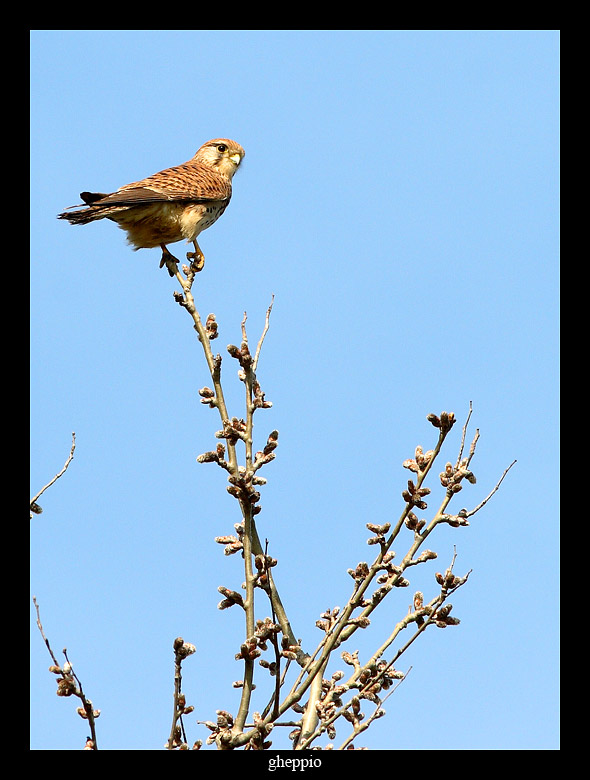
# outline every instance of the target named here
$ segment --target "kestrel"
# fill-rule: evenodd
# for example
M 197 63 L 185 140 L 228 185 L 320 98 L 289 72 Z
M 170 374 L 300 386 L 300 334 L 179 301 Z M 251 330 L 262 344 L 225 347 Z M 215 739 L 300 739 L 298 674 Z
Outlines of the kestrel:
M 185 240 L 194 244 L 195 252 L 187 252 L 187 258 L 196 261 L 196 270 L 201 270 L 204 264 L 204 256 L 197 242 L 198 235 L 213 224 L 224 212 L 232 196 L 232 179 L 246 152 L 236 141 L 220 138 L 205 142 L 188 162 L 162 171 L 139 181 L 128 184 L 111 193 L 83 192 L 79 194 L 84 203 L 69 208 L 79 210 L 60 213 L 57 218 L 67 220 L 72 224 L 84 224 L 104 218 L 112 220 L 127 232 L 128 241 L 134 249 L 162 247 L 161 267 L 169 260 L 177 261 L 167 249 L 167 244 Z

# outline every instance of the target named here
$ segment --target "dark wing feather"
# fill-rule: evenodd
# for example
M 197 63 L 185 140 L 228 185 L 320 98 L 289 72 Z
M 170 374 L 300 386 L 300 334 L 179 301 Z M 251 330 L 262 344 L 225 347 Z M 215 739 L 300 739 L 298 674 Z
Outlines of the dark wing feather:
M 122 189 L 110 194 L 100 193 L 79 193 L 82 199 L 86 205 L 94 207 L 130 206 L 137 205 L 145 205 L 160 202 L 191 202 L 195 203 L 209 202 L 212 198 L 197 198 L 189 196 L 186 192 L 178 191 L 163 192 L 145 187 L 130 187 Z
M 112 193 L 83 192 L 79 194 L 85 204 L 69 207 L 75 209 L 85 205 L 89 207 L 83 211 L 71 213 L 65 212 L 58 217 L 82 223 L 105 216 L 101 212 L 112 207 L 136 206 L 153 204 L 159 202 L 192 203 L 229 202 L 232 194 L 232 187 L 230 179 L 198 161 L 193 160 L 178 166 L 166 169 L 142 180 L 124 186 Z
M 109 197 L 108 193 L 85 192 L 81 192 L 80 196 L 86 205 L 90 205 L 99 200 Z

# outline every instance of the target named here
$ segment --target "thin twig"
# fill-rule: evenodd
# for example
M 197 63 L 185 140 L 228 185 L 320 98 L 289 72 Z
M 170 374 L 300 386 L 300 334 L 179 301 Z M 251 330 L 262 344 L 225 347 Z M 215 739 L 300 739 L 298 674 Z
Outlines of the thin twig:
M 196 649 L 194 645 L 184 641 L 182 637 L 177 637 L 174 641 L 173 645 L 175 657 L 174 660 L 175 665 L 174 682 L 174 705 L 173 718 L 169 737 L 166 745 L 167 749 L 173 750 L 187 744 L 187 740 L 183 720 L 183 714 L 188 714 L 193 711 L 193 707 L 186 707 L 186 702 L 184 694 L 182 692 L 182 662 L 185 658 L 194 653 Z
M 40 514 L 42 510 L 37 504 L 39 497 L 65 473 L 71 462 L 74 456 L 75 446 L 75 431 L 72 434 L 72 443 L 69 455 L 61 471 L 53 477 L 53 479 L 42 488 L 30 501 L 31 514 Z
M 290 661 L 288 660 L 282 676 L 281 673 L 281 658 L 279 648 L 279 642 L 276 634 L 272 634 L 270 640 L 273 646 L 275 654 L 275 688 L 268 703 L 262 713 L 263 719 L 269 712 L 272 705 L 273 707 L 273 722 L 278 718 L 278 711 L 281 686 L 284 680 Z M 266 565 L 268 550 L 268 539 L 265 539 L 264 559 L 265 563 L 264 569 L 268 579 L 270 567 Z M 269 598 L 271 609 L 271 618 L 273 623 L 277 622 L 274 606 L 271 598 Z
M 37 615 L 37 625 L 54 664 L 54 668 L 50 670 L 61 675 L 62 680 L 67 681 L 63 688 L 68 692 L 60 694 L 58 689 L 58 695 L 74 695 L 80 699 L 83 706 L 77 712 L 88 721 L 91 733 L 90 739 L 87 743 L 86 749 L 98 750 L 97 744 L 95 722 L 100 713 L 99 710 L 94 711 L 92 702 L 88 699 L 84 693 L 82 684 L 75 672 L 72 665 L 69 660 L 66 647 L 62 650 L 68 665 L 61 666 L 56 657 L 44 632 L 40 617 L 40 610 L 35 596 L 33 596 L 33 601 Z M 76 685 L 72 682 L 75 681 Z
M 501 477 L 495 486 L 483 501 L 479 504 L 473 509 L 465 513 L 463 517 L 469 517 L 473 515 L 483 507 L 491 498 L 499 488 L 502 482 L 511 468 L 514 466 L 517 461 L 516 458 L 504 471 Z
M 473 411 L 471 400 L 469 403 L 469 411 L 465 422 L 462 431 L 462 435 L 461 440 L 457 462 L 457 467 L 461 460 L 465 442 L 468 425 Z
M 42 637 L 45 643 L 49 653 L 54 663 L 54 665 L 59 667 L 60 665 L 57 659 L 52 650 L 49 642 L 47 638 L 44 633 L 43 627 L 40 618 L 40 609 L 35 596 L 33 596 L 33 602 L 35 606 L 36 610 L 37 618 L 36 622 Z
M 258 361 L 263 342 L 265 338 L 267 332 L 269 328 L 269 324 L 270 316 L 272 309 L 274 301 L 274 293 L 271 298 L 271 302 L 267 310 L 265 321 L 265 325 L 262 334 L 258 343 L 255 355 L 252 366 L 254 372 L 256 370 Z
M 367 729 L 375 719 L 381 717 L 386 713 L 382 710 L 382 706 L 385 702 L 397 689 L 405 680 L 412 669 L 411 665 L 408 670 L 404 675 L 392 688 L 376 707 L 373 712 L 366 721 L 361 722 L 352 734 L 349 735 L 338 749 L 343 750 L 357 738 L 361 733 Z
M 480 437 L 479 429 L 476 430 L 474 437 L 470 447 L 469 455 L 467 459 L 467 465 L 471 464 L 471 461 L 474 456 L 477 443 Z

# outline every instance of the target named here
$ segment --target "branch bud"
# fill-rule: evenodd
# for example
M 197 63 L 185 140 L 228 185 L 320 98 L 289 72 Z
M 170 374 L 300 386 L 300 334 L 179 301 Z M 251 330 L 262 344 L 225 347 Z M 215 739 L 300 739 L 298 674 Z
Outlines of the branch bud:
M 205 325 L 207 335 L 210 340 L 217 338 L 218 334 L 218 325 L 216 321 L 215 315 L 212 313 L 208 315 Z

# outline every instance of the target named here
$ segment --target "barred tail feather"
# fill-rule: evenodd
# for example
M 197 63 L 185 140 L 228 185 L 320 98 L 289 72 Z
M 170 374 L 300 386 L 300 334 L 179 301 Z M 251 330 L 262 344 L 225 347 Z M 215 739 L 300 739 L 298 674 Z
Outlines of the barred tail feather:
M 106 215 L 98 210 L 89 208 L 78 211 L 71 211 L 73 212 L 66 211 L 58 214 L 58 219 L 66 219 L 71 224 L 87 224 L 98 219 L 101 219 Z
M 86 224 L 95 220 L 104 218 L 107 214 L 96 208 L 84 208 L 80 211 L 71 211 L 70 209 L 82 208 L 83 205 L 91 205 L 109 196 L 107 193 L 101 193 L 83 192 L 79 195 L 85 203 L 73 206 L 58 215 L 58 219 L 66 219 L 72 224 Z

